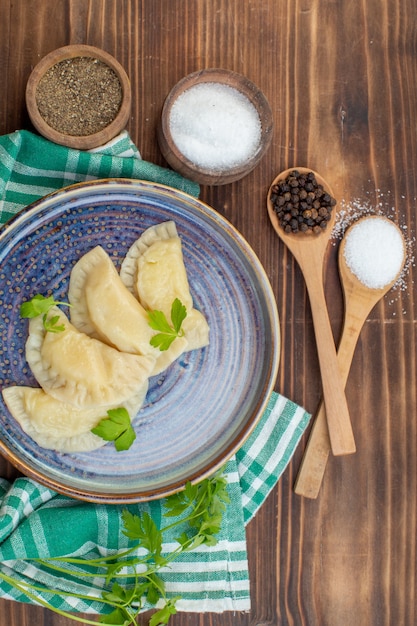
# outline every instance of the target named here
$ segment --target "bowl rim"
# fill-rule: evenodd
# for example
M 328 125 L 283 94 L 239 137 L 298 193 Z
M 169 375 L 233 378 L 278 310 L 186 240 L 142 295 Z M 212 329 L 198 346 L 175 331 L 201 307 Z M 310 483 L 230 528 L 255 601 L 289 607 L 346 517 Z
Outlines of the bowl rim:
M 112 139 L 125 128 L 129 119 L 132 99 L 130 80 L 122 65 L 110 54 L 99 48 L 84 44 L 74 44 L 55 49 L 42 58 L 33 69 L 27 82 L 25 95 L 26 105 L 30 120 L 39 133 L 55 143 L 69 147 L 83 150 L 95 148 Z M 64 60 L 78 57 L 85 57 L 96 58 L 110 67 L 115 73 L 120 83 L 122 90 L 122 101 L 117 115 L 106 127 L 95 133 L 88 135 L 69 135 L 61 132 L 51 127 L 40 114 L 36 100 L 36 90 L 40 80 L 51 67 Z
M 197 70 L 180 79 L 171 89 L 164 102 L 157 130 L 158 141 L 162 154 L 171 167 L 183 175 L 200 184 L 217 185 L 230 183 L 240 179 L 247 175 L 257 166 L 269 147 L 272 139 L 273 129 L 273 114 L 267 98 L 259 87 L 244 75 L 229 69 L 215 67 Z M 261 138 L 257 149 L 250 159 L 240 165 L 225 169 L 205 168 L 196 164 L 185 156 L 177 147 L 172 137 L 169 121 L 172 107 L 177 97 L 192 86 L 203 83 L 218 83 L 230 86 L 236 89 L 249 99 L 256 109 L 258 113 L 262 112 Z

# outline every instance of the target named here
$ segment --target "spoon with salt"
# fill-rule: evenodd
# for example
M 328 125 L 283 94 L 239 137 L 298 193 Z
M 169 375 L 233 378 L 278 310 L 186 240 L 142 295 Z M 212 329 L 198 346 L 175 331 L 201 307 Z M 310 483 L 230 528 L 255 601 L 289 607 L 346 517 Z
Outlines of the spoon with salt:
M 402 272 L 406 257 L 406 249 L 403 237 L 398 226 L 386 217 L 376 216 L 366 216 L 357 221 L 347 230 L 339 248 L 339 271 L 343 289 L 345 302 L 344 323 L 337 355 L 338 365 L 344 384 L 346 384 L 357 341 L 363 325 L 371 311 L 381 298 L 394 286 Z M 326 419 L 326 410 L 322 401 L 316 415 L 294 488 L 296 494 L 315 499 L 320 489 L 330 450 L 330 443 Z
M 285 180 L 292 172 L 297 171 L 301 174 L 314 173 L 317 182 L 333 197 L 332 191 L 324 179 L 315 172 L 306 168 L 299 167 L 286 170 L 278 175 L 271 185 L 267 199 L 267 207 L 270 220 L 274 229 L 280 238 L 290 251 L 296 260 L 303 274 L 310 301 L 322 382 L 322 388 L 326 411 L 328 429 L 333 455 L 341 455 L 354 453 L 356 448 L 345 395 L 343 382 L 338 369 L 336 349 L 330 324 L 324 292 L 323 275 L 325 252 L 330 238 L 336 215 L 336 210 L 332 209 L 326 229 L 319 234 L 299 232 L 293 232 L 287 233 L 281 225 L 272 200 L 272 196 L 278 182 Z

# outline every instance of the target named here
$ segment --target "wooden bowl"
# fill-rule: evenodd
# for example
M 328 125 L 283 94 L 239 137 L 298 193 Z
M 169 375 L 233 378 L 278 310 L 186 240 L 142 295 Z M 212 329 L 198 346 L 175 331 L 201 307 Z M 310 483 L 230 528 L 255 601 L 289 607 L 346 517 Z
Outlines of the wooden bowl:
M 158 142 L 162 153 L 165 159 L 172 168 L 184 176 L 202 185 L 221 185 L 233 182 L 242 178 L 256 167 L 269 147 L 272 138 L 273 126 L 272 113 L 268 102 L 260 89 L 244 76 L 229 70 L 213 68 L 201 70 L 188 75 L 176 84 L 166 98 L 157 131 Z M 205 83 L 210 83 L 226 85 L 235 89 L 248 99 L 255 108 L 258 114 L 261 127 L 259 143 L 250 154 L 248 158 L 241 163 L 234 166 L 202 166 L 193 161 L 180 150 L 173 139 L 170 124 L 172 109 L 178 98 L 193 87 Z
M 77 149 L 84 150 L 95 148 L 112 139 L 124 129 L 128 121 L 131 108 L 131 90 L 129 78 L 123 68 L 116 59 L 103 50 L 87 45 L 76 44 L 67 46 L 54 50 L 44 57 L 34 68 L 29 78 L 26 89 L 26 104 L 30 120 L 38 132 L 46 138 L 58 144 Z M 48 70 L 62 61 L 78 57 L 87 57 L 97 59 L 111 68 L 116 75 L 120 83 L 122 91 L 122 98 L 120 107 L 115 117 L 104 128 L 92 134 L 84 135 L 72 135 L 61 132 L 47 123 L 39 110 L 36 97 L 36 92 L 40 81 Z

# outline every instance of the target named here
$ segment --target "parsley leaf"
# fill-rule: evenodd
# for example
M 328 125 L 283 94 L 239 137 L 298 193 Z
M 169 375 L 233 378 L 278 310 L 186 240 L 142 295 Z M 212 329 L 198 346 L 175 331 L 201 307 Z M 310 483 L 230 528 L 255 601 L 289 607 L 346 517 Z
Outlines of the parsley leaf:
M 58 325 L 59 319 L 59 315 L 48 317 L 48 313 L 52 307 L 60 305 L 70 306 L 68 303 L 56 301 L 52 296 L 46 297 L 41 294 L 36 294 L 31 300 L 24 302 L 20 305 L 20 317 L 30 319 L 42 315 L 43 323 L 45 330 L 49 332 L 53 332 L 57 333 L 66 330 L 64 324 Z
M 66 329 L 64 324 L 58 324 L 60 318 L 59 315 L 53 316 L 49 318 L 48 318 L 47 314 L 43 314 L 43 324 L 46 331 L 49 332 L 57 333 L 62 332 Z
M 126 611 L 123 607 L 118 607 L 109 614 L 104 615 L 99 618 L 99 623 L 104 624 L 119 626 L 122 624 L 133 624 L 129 616 Z
M 181 328 L 183 322 L 187 315 L 187 311 L 185 307 L 177 297 L 173 303 L 171 309 L 171 325 L 168 321 L 164 313 L 158 310 L 148 311 L 148 323 L 152 329 L 159 332 L 150 339 L 150 344 L 162 351 L 167 350 L 176 338 L 184 336 L 184 332 Z
M 54 297 L 46 297 L 40 294 L 37 294 L 30 300 L 22 303 L 20 307 L 20 316 L 23 318 L 33 318 L 39 315 L 47 313 L 51 307 L 55 305 Z
M 108 417 L 102 419 L 91 431 L 94 434 L 107 441 L 114 441 L 117 452 L 118 451 L 128 450 L 131 446 L 136 438 L 136 434 L 131 424 L 129 413 L 125 408 L 121 407 L 122 408 L 112 409 L 107 411 Z
M 159 610 L 154 613 L 149 622 L 149 626 L 158 626 L 162 624 L 167 624 L 171 616 L 177 613 L 177 608 L 176 610 L 175 604 L 179 597 L 174 597 L 166 602 L 166 604 Z
M 140 516 L 131 513 L 127 510 L 123 510 L 122 516 L 124 527 L 123 533 L 129 538 L 139 540 L 141 546 L 157 557 L 161 554 L 162 548 L 162 534 L 151 517 L 146 511 Z
M 183 322 L 187 315 L 187 311 L 185 306 L 181 302 L 177 297 L 173 303 L 171 309 L 171 320 L 173 325 L 176 332 L 179 333 Z

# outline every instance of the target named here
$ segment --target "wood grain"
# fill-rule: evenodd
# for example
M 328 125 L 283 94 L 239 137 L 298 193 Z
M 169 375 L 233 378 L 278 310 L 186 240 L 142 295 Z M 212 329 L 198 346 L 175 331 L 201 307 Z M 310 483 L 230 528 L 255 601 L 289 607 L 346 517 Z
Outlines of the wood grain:
M 187 73 L 206 67 L 225 67 L 246 75 L 264 91 L 274 113 L 275 131 L 271 148 L 259 166 L 243 180 L 224 187 L 203 187 L 200 196 L 227 218 L 245 235 L 263 263 L 276 295 L 282 326 L 282 354 L 276 389 L 314 413 L 322 393 L 309 301 L 300 271 L 271 228 L 266 211 L 266 195 L 271 181 L 282 169 L 303 164 L 321 173 L 329 182 L 340 205 L 350 214 L 360 207 L 388 214 L 405 230 L 413 254 L 416 229 L 417 167 L 417 73 L 416 0 L 360 0 L 351 3 L 332 0 L 119 0 L 2 0 L 0 7 L 0 74 L 2 78 L 0 133 L 31 127 L 24 106 L 25 84 L 33 66 L 47 52 L 70 43 L 84 43 L 104 48 L 121 62 L 130 76 L 133 92 L 132 112 L 128 127 L 144 158 L 165 165 L 154 136 L 163 101 L 172 86 Z M 415 267 L 412 258 L 400 288 L 389 294 L 371 312 L 359 339 L 346 389 L 357 445 L 356 455 L 330 459 L 319 498 L 309 501 L 294 494 L 293 486 L 306 441 L 302 441 L 283 477 L 247 530 L 252 588 L 252 610 L 249 614 L 197 615 L 179 614 L 172 619 L 173 626 L 358 626 L 411 626 L 416 623 L 417 441 Z M 0 626 L 69 626 L 71 622 L 42 609 L 0 601 Z M 326 293 L 334 335 L 338 338 L 343 318 L 342 297 L 336 269 L 338 237 L 328 251 Z M 17 473 L 4 461 L 0 461 L 0 474 L 11 479 Z

